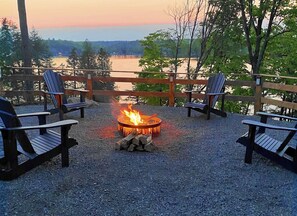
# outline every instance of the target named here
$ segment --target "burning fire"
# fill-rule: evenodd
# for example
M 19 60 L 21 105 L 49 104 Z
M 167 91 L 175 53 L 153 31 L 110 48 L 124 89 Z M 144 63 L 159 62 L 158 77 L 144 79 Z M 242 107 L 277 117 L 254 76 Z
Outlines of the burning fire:
M 119 131 L 125 136 L 126 136 L 134 131 L 135 131 L 139 134 L 153 134 L 157 135 L 160 134 L 160 129 L 161 119 L 157 118 L 157 114 L 149 115 L 151 116 L 142 115 L 137 111 L 133 109 L 132 108 L 132 104 L 129 104 L 127 109 L 122 109 L 121 112 L 122 115 L 118 117 L 118 131 Z
M 141 116 L 139 112 L 135 110 L 132 109 L 132 104 L 128 104 L 128 110 L 124 109 L 126 110 L 121 110 L 121 113 L 125 115 L 125 116 L 129 118 L 130 122 L 134 124 L 134 125 L 138 125 L 143 123 L 144 121 Z

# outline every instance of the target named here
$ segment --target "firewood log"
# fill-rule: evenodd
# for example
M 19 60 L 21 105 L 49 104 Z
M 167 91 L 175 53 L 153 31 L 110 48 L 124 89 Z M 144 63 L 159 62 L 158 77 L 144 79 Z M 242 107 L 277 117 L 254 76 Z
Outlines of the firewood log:
M 155 150 L 155 147 L 152 141 L 148 143 L 144 146 L 144 150 L 148 152 L 153 152 L 151 151 Z
M 121 140 L 119 141 L 117 141 L 115 145 L 115 150 L 121 150 Z
M 116 142 L 115 147 L 116 150 L 127 149 L 132 142 L 133 139 L 136 135 L 137 137 L 137 131 L 135 130 L 133 131 L 127 136 L 120 140 Z
M 127 151 L 131 152 L 134 151 L 136 145 L 132 144 L 130 144 L 127 150 Z
M 150 135 L 144 135 L 139 138 L 139 139 L 142 144 L 145 145 L 152 141 L 152 136 Z
M 142 135 L 138 135 L 134 137 L 132 141 L 132 145 L 133 144 L 137 146 L 140 144 L 140 140 L 139 140 Z
M 132 140 L 136 135 L 137 137 L 137 131 L 135 130 L 133 130 L 130 134 L 122 139 L 123 140 L 128 141 L 128 142 Z
M 135 147 L 135 150 L 140 151 L 144 151 L 144 146 L 143 145 L 139 145 Z

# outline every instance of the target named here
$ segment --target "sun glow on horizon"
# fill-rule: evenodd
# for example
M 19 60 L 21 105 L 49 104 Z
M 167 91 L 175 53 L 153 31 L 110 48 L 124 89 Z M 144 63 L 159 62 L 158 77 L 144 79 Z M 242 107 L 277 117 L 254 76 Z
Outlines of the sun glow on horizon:
M 77 27 L 95 27 L 132 26 L 154 24 L 171 24 L 173 21 L 171 17 L 166 13 L 167 8 L 172 4 L 172 0 L 152 0 L 148 1 L 132 0 L 116 0 L 107 2 L 104 0 L 92 0 L 84 1 L 80 0 L 66 1 L 50 0 L 52 1 L 42 1 L 42 5 L 39 0 L 31 0 L 26 2 L 27 20 L 29 28 L 54 28 Z M 7 0 L 0 0 L 0 10 L 1 18 L 6 17 L 18 25 L 19 19 L 18 21 L 17 1 Z

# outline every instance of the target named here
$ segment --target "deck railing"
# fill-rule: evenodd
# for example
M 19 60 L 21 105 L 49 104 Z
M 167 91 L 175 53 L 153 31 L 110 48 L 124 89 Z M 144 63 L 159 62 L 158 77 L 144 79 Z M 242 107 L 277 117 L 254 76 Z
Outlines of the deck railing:
M 77 69 L 77 71 L 83 71 L 83 75 L 79 76 L 67 75 L 62 76 L 63 80 L 74 83 L 79 83 L 89 90 L 88 98 L 91 99 L 95 96 L 106 96 L 115 97 L 117 96 L 152 97 L 168 98 L 168 106 L 175 106 L 175 98 L 186 98 L 186 93 L 182 92 L 177 92 L 175 89 L 176 85 L 203 85 L 207 84 L 207 78 L 202 78 L 195 80 L 181 78 L 179 77 L 186 74 L 163 73 L 168 77 L 163 79 L 157 78 L 137 78 L 138 71 L 111 71 L 112 76 L 108 77 L 99 76 L 93 77 L 91 75 L 94 70 L 87 70 Z M 254 112 L 256 112 L 263 109 L 263 105 L 273 105 L 282 108 L 297 110 L 297 103 L 285 101 L 279 99 L 266 97 L 264 92 L 268 89 L 273 89 L 279 91 L 283 91 L 297 93 L 297 85 L 286 85 L 278 83 L 274 83 L 265 81 L 266 78 L 270 78 L 270 75 L 258 75 L 255 81 L 237 80 L 226 80 L 226 87 L 230 89 L 235 86 L 240 86 L 243 88 L 250 88 L 254 89 L 254 95 L 250 96 L 235 95 L 227 94 L 225 99 L 231 101 L 237 101 L 248 102 L 254 105 Z M 2 81 L 20 83 L 27 81 L 33 81 L 34 85 L 34 90 L 14 89 L 8 89 L 0 88 L 0 95 L 10 98 L 17 97 L 17 98 L 21 97 L 26 98 L 26 95 L 32 93 L 36 96 L 38 101 L 42 101 L 42 91 L 44 90 L 44 86 L 42 74 L 45 70 L 50 69 L 62 73 L 73 74 L 73 69 L 57 68 L 33 68 L 34 75 L 24 75 L 16 72 L 27 68 L 11 67 L 12 75 L 8 76 L 1 75 L 0 77 Z M 159 91 L 152 92 L 148 91 L 118 90 L 95 90 L 93 87 L 93 81 L 102 82 L 127 83 L 162 84 L 168 85 L 169 90 L 165 92 Z M 199 99 L 203 99 L 203 94 L 196 93 L 193 97 Z M 277 78 L 286 79 L 297 80 L 295 77 L 279 77 Z M 131 74 L 132 77 L 122 77 L 123 73 Z M 78 84 L 74 84 L 74 86 L 79 86 Z

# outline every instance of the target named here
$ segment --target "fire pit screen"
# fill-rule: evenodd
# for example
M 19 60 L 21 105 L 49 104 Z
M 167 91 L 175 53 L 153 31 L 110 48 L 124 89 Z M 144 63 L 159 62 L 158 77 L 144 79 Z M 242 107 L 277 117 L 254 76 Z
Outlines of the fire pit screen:
M 159 135 L 161 131 L 161 119 L 157 117 L 157 113 L 150 116 L 145 115 L 141 115 L 138 111 L 132 109 L 132 104 L 128 106 L 128 110 L 123 110 L 121 111 L 122 115 L 119 116 L 117 120 L 118 120 L 118 131 L 124 136 L 125 136 L 129 135 L 132 131 L 136 131 L 139 134 L 151 134 L 155 136 Z

